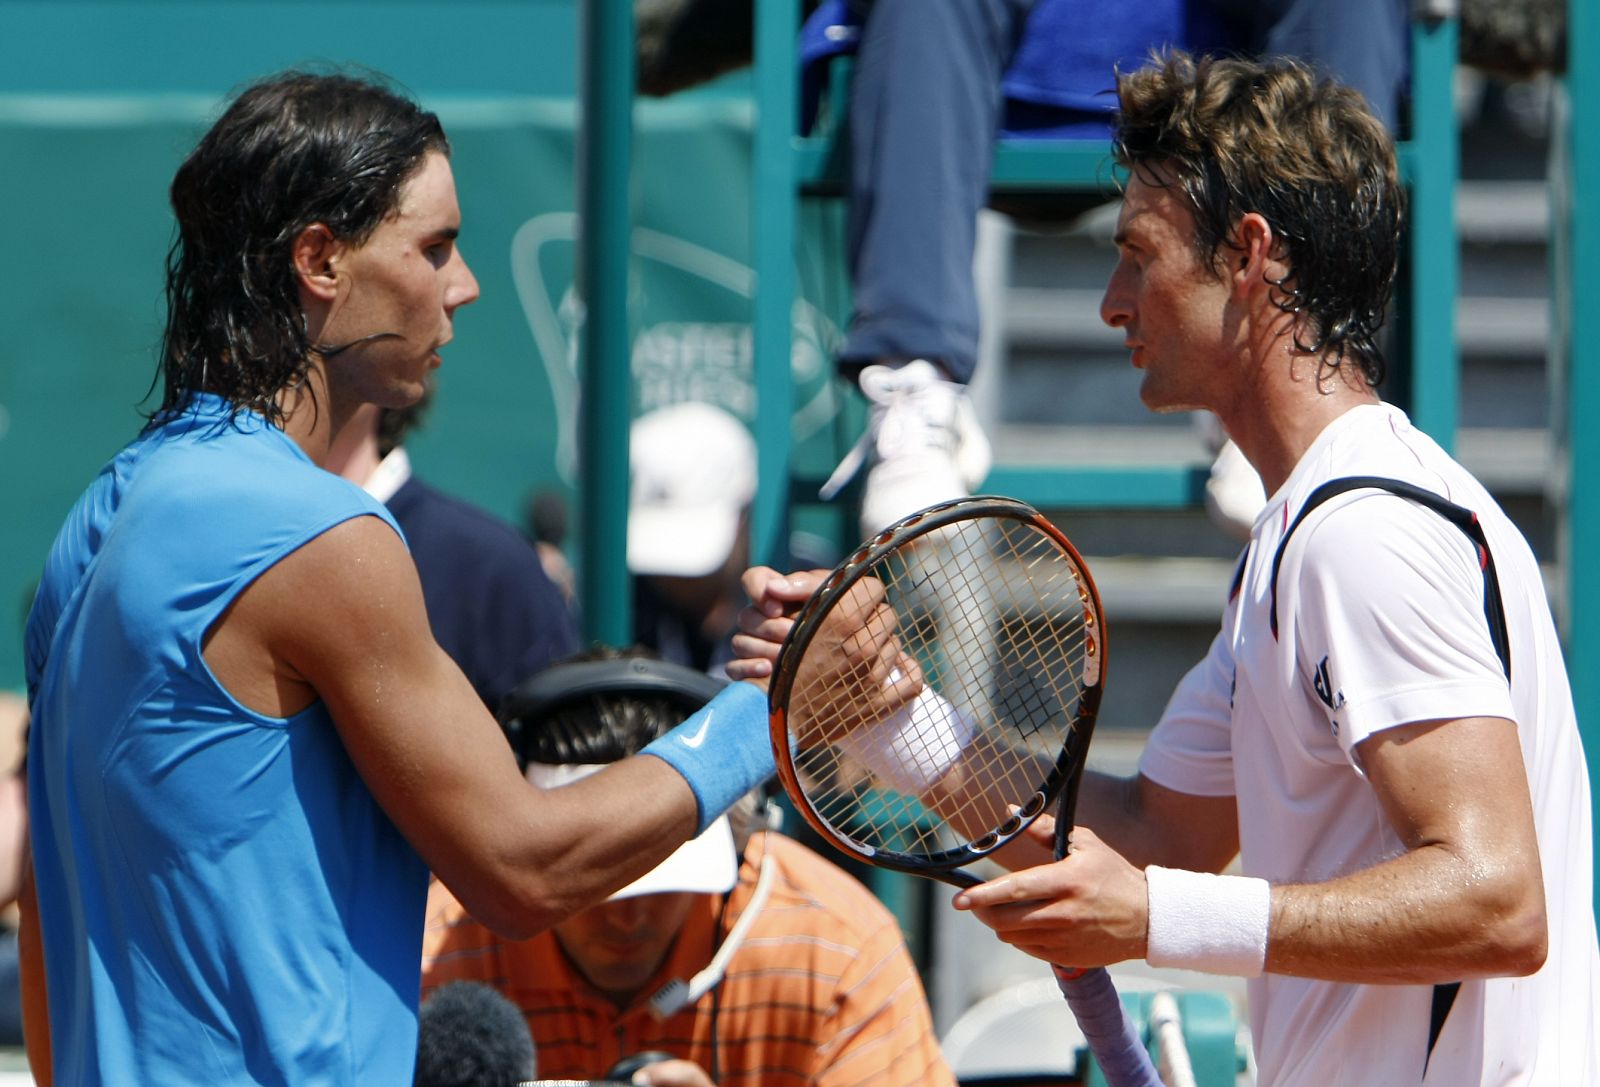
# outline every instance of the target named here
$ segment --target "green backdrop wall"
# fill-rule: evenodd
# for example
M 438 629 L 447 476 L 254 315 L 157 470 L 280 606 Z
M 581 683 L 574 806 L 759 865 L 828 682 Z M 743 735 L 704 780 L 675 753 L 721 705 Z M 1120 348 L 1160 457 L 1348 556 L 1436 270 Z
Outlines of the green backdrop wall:
M 483 285 L 482 299 L 457 317 L 457 338 L 446 352 L 437 401 L 411 451 L 420 473 L 514 521 L 525 493 L 537 486 L 570 493 L 581 482 L 574 432 L 579 382 L 571 343 L 579 311 L 570 292 L 577 218 L 573 179 L 579 44 L 577 0 L 444 3 L 419 0 L 237 3 L 221 0 L 0 2 L 0 29 L 14 59 L 0 73 L 0 203 L 10 214 L 10 242 L 0 311 L 0 584 L 0 687 L 21 685 L 20 627 L 24 598 L 63 513 L 96 470 L 143 422 L 162 322 L 161 265 L 172 234 L 165 189 L 179 161 L 234 86 L 279 69 L 303 63 L 355 64 L 385 71 L 440 114 L 450 134 L 464 218 L 463 249 Z M 690 397 L 710 398 L 750 419 L 753 409 L 748 309 L 750 103 L 738 78 L 637 109 L 634 179 L 635 260 L 629 308 L 634 330 L 635 411 Z M 832 388 L 824 362 L 834 326 L 819 309 L 797 309 L 802 335 L 793 361 L 801 383 L 800 454 L 820 462 L 831 455 Z M 825 246 L 812 248 L 814 292 L 826 301 L 837 255 Z

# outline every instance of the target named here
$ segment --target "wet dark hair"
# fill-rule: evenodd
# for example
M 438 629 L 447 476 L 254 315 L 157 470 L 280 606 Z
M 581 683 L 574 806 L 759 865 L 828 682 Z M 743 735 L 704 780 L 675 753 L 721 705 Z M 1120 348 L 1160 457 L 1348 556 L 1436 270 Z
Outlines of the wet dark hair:
M 157 414 L 179 407 L 193 392 L 220 394 L 238 410 L 250 408 L 281 424 L 276 395 L 304 380 L 313 348 L 306 334 L 292 262 L 293 239 L 307 226 L 321 222 L 340 240 L 358 246 L 397 209 L 401 191 L 431 153 L 449 154 L 449 145 L 438 118 L 371 73 L 351 74 L 290 71 L 254 83 L 239 93 L 178 169 L 169 192 L 178 228 L 167 259 L 167 321 L 160 365 L 165 388 Z
M 1180 189 L 1195 215 L 1197 255 L 1217 273 L 1233 229 L 1243 214 L 1260 213 L 1285 243 L 1291 274 L 1273 284 L 1275 305 L 1295 316 L 1294 343 L 1332 369 L 1352 360 L 1370 386 L 1382 383 L 1386 366 L 1377 338 L 1387 311 L 1397 267 L 1403 203 L 1392 139 L 1358 92 L 1318 76 L 1304 64 L 1283 58 L 1262 62 L 1189 56 L 1175 51 L 1155 58 L 1150 67 L 1118 76 L 1119 113 L 1113 147 L 1116 164 L 1150 184 Z

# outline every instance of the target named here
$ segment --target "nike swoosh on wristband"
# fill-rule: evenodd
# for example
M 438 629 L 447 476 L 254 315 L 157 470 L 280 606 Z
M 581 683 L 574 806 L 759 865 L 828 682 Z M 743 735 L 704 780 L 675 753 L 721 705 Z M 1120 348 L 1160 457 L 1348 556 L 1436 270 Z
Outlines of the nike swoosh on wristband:
M 714 711 L 708 710 L 700 726 L 693 734 L 680 737 L 680 741 L 683 745 L 692 749 L 698 749 L 704 742 Z

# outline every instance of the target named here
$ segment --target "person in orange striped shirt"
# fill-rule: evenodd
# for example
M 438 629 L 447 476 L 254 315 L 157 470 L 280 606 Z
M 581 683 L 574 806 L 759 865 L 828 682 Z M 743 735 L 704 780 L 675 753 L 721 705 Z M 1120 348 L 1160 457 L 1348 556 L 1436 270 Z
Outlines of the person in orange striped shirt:
M 939 1050 L 923 989 L 895 919 L 855 878 L 798 843 L 770 829 L 753 834 L 739 852 L 728 824 L 722 819 L 635 884 L 551 930 L 526 941 L 506 941 L 473 920 L 439 883 L 432 888 L 424 939 L 423 996 L 452 981 L 481 981 L 500 991 L 523 1012 L 536 1044 L 540 1077 L 595 1079 L 630 1057 L 650 1051 L 677 1059 L 647 1065 L 635 1081 L 673 1087 L 951 1087 L 955 1081 Z M 633 753 L 704 703 L 717 681 L 681 666 L 602 648 L 538 674 L 511 695 L 501 715 L 531 781 L 554 786 Z

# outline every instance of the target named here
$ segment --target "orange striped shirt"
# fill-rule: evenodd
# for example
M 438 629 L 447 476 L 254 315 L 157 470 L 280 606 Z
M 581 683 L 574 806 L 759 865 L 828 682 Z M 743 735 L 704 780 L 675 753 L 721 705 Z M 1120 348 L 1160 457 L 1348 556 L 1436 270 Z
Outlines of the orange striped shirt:
M 505 941 L 471 919 L 441 884 L 434 883 L 424 940 L 423 994 L 454 980 L 487 982 L 512 1001 L 525 1015 L 537 1047 L 538 1075 L 548 1078 L 600 1077 L 622 1057 L 657 1049 L 695 1062 L 715 1076 L 720 1087 L 953 1087 L 954 1081 L 934 1036 L 925 995 L 894 917 L 854 878 L 788 837 L 759 833 L 751 841 L 719 935 L 717 895 L 696 902 L 666 961 L 631 1007 L 620 1009 L 578 975 L 549 931 L 526 941 Z M 674 977 L 688 980 L 710 961 L 714 936 L 725 936 L 749 901 L 765 850 L 770 850 L 774 868 L 771 896 L 730 964 L 721 986 L 663 1022 L 653 1018 L 647 998 Z M 717 1061 L 711 1060 L 714 1015 Z

